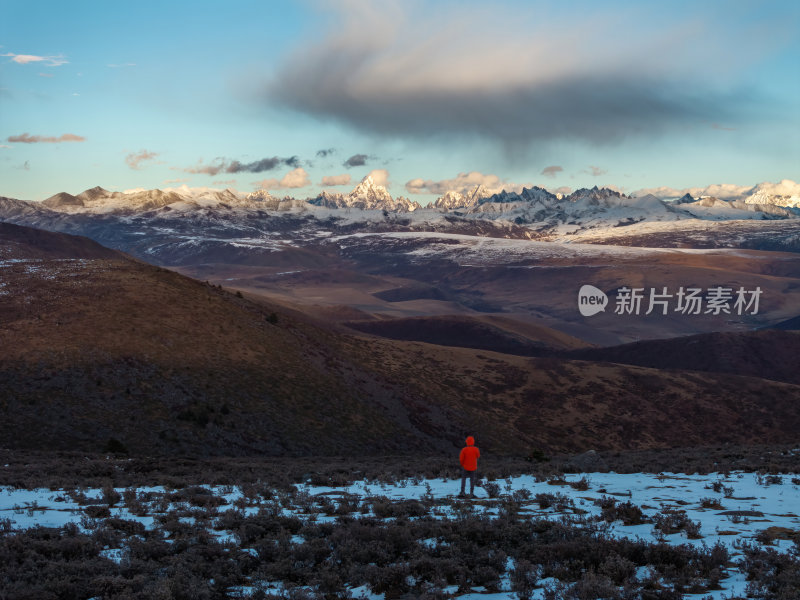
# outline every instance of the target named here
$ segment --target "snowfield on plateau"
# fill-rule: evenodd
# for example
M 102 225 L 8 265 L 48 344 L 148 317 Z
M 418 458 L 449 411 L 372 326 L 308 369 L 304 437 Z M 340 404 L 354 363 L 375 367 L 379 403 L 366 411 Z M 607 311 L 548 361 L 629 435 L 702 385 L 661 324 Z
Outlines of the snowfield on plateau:
M 523 522 L 541 520 L 577 527 L 595 528 L 596 536 L 704 550 L 725 547 L 730 561 L 720 576 L 720 588 L 683 596 L 719 599 L 745 596 L 748 582 L 741 561 L 748 547 L 763 547 L 797 558 L 800 527 L 800 481 L 797 477 L 739 472 L 688 475 L 672 473 L 617 474 L 610 472 L 540 478 L 524 475 L 480 482 L 474 500 L 458 498 L 458 480 L 417 478 L 391 481 L 358 481 L 342 486 L 315 485 L 309 482 L 284 490 L 264 488 L 258 492 L 239 486 L 195 486 L 190 494 L 164 486 L 131 488 L 30 490 L 0 487 L 0 536 L 36 527 L 62 528 L 72 523 L 87 535 L 102 529 L 104 519 L 124 529 L 153 532 L 168 544 L 178 544 L 180 524 L 198 526 L 230 552 L 237 549 L 257 557 L 265 552 L 252 542 L 252 535 L 227 523 L 269 519 L 296 519 L 298 523 L 316 527 L 334 526 L 343 519 L 375 519 L 388 523 L 405 519 L 461 522 L 466 517 L 491 520 L 512 517 Z M 444 586 L 442 591 L 454 599 L 503 600 L 520 597 L 511 589 L 516 557 L 509 555 L 496 591 L 478 585 L 467 591 L 455 585 Z M 277 593 L 290 588 L 289 582 L 256 580 L 229 590 L 230 597 L 247 597 L 258 592 Z M 100 555 L 121 565 L 130 560 L 134 535 L 104 548 Z M 347 586 L 351 596 L 384 600 L 386 595 L 357 582 Z M 315 538 L 301 527 L 287 543 L 296 550 L 316 544 Z M 560 583 L 554 577 L 543 577 L 536 582 L 532 598 L 543 599 L 548 588 Z M 449 545 L 446 539 L 416 539 L 417 545 L 434 552 Z M 644 579 L 651 575 L 648 565 L 637 565 L 635 578 Z M 203 514 L 200 505 L 215 508 Z

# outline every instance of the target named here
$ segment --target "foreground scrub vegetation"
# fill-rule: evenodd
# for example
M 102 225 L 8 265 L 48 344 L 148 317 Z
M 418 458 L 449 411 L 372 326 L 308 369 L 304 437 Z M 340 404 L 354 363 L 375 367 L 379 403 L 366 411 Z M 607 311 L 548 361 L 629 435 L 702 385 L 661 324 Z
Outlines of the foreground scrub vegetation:
M 227 475 L 203 463 L 174 461 L 168 469 L 136 473 L 123 467 L 136 461 L 89 457 L 49 476 L 70 479 L 81 469 L 111 468 L 95 476 L 93 485 L 18 486 L 7 479 L 0 481 L 0 598 L 383 598 L 465 598 L 610 599 L 706 597 L 796 598 L 800 583 L 800 517 L 788 510 L 800 497 L 800 479 L 791 473 L 737 472 L 701 475 L 616 473 L 564 474 L 548 460 L 487 462 L 477 500 L 458 500 L 455 472 L 397 475 L 404 470 L 434 471 L 437 460 L 402 465 L 402 461 L 364 461 L 348 474 L 345 460 L 285 462 L 281 473 L 266 467 L 258 474 L 255 461 L 233 461 Z M 8 457 L 0 472 L 22 477 L 20 457 Z M 508 464 L 528 469 L 515 474 L 501 472 Z

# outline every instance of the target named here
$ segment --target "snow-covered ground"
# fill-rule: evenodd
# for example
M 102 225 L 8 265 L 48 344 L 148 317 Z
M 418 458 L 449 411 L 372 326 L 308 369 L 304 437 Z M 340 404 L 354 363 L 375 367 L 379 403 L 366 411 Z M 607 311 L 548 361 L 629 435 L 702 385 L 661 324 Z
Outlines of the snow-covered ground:
M 333 505 L 379 497 L 392 501 L 423 500 L 433 516 L 442 519 L 456 519 L 465 506 L 490 518 L 499 514 L 510 499 L 516 503 L 522 518 L 543 518 L 574 523 L 582 520 L 601 523 L 606 533 L 613 537 L 700 547 L 725 544 L 734 562 L 740 557 L 742 543 L 769 544 L 781 553 L 798 552 L 785 533 L 800 532 L 800 478 L 787 475 L 774 476 L 740 472 L 697 475 L 673 474 L 619 474 L 613 472 L 580 474 L 542 480 L 526 475 L 486 482 L 476 490 L 476 499 L 458 500 L 459 481 L 443 479 L 414 479 L 388 483 L 362 480 L 343 487 L 303 484 L 295 487 L 293 503 L 282 503 L 282 514 L 321 523 L 336 521 L 339 515 L 313 508 L 313 500 L 326 499 Z M 59 490 L 38 489 L 30 490 L 0 487 L 0 529 L 20 530 L 36 526 L 61 527 L 72 522 L 88 532 L 94 523 L 87 515 L 86 506 L 108 504 L 109 489 Z M 110 508 L 110 516 L 137 521 L 148 529 L 156 528 L 158 517 L 170 510 L 189 508 L 163 487 L 114 490 L 120 495 Z M 651 522 L 626 526 L 620 521 L 604 522 L 600 504 L 612 498 L 620 503 L 630 503 L 639 507 L 648 521 L 681 510 L 700 532 L 689 537 L 686 530 L 665 534 Z M 219 512 L 236 507 L 248 515 L 256 515 L 270 502 L 236 486 L 207 487 L 219 500 Z M 745 595 L 746 577 L 735 567 L 729 567 L 721 583 L 722 589 L 690 597 L 720 599 Z M 489 593 L 475 588 L 472 593 L 453 596 L 461 599 L 502 600 L 514 598 L 507 573 L 499 592 Z M 125 547 L 105 549 L 103 555 L 116 561 L 124 560 Z M 212 532 L 219 540 L 237 542 L 237 533 L 218 529 Z M 363 586 L 353 595 L 382 599 Z M 554 505 L 542 509 L 542 494 L 550 495 Z M 356 511 L 351 514 L 354 519 L 373 514 Z M 533 598 L 544 598 L 541 587 Z M 419 543 L 437 544 L 436 540 L 423 540 Z M 281 583 L 272 582 L 274 591 Z M 292 542 L 303 543 L 302 536 Z M 247 596 L 248 589 L 238 591 Z
M 391 249 L 394 241 L 403 251 L 402 243 L 408 241 L 425 243 L 421 247 L 416 246 L 404 252 L 411 256 L 429 259 L 436 258 L 447 258 L 456 261 L 461 266 L 514 263 L 527 260 L 538 261 L 553 259 L 571 261 L 581 264 L 580 259 L 635 259 L 660 254 L 676 254 L 745 256 L 752 259 L 766 258 L 756 252 L 738 249 L 652 248 L 644 247 L 527 240 L 519 239 L 483 237 L 471 235 L 435 232 L 387 232 L 378 234 L 361 232 L 353 234 L 329 237 L 327 241 L 345 249 L 354 244 L 360 245 L 373 243 L 380 248 Z

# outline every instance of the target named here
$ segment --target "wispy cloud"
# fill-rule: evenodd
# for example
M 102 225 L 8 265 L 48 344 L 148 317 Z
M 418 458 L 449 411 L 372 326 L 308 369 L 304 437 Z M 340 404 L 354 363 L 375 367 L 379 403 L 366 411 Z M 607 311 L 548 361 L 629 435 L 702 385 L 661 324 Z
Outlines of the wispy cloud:
M 594 177 L 598 177 L 607 174 L 608 171 L 597 166 L 591 166 L 590 164 L 589 168 L 588 173 L 589 174 Z
M 296 169 L 300 167 L 300 159 L 296 156 L 283 158 L 279 157 L 266 158 L 247 163 L 243 163 L 237 160 L 230 161 L 223 158 L 218 159 L 212 164 L 202 164 L 202 161 L 196 166 L 182 169 L 184 172 L 196 174 L 206 174 L 214 176 L 222 172 L 227 173 L 258 173 L 272 170 L 280 166 L 290 166 Z
M 326 149 L 321 149 L 316 152 L 316 156 L 320 158 L 325 158 L 335 153 L 337 151 L 333 148 L 328 148 Z
M 212 185 L 224 186 L 228 186 L 233 185 L 236 183 L 236 179 L 229 179 L 227 180 L 217 180 L 212 182 Z
M 324 176 L 323 175 L 320 185 L 326 187 L 340 186 L 347 185 L 351 183 L 351 174 L 340 174 L 342 175 Z
M 468 195 L 480 185 L 490 193 L 497 193 L 503 190 L 519 192 L 525 186 L 503 180 L 495 174 L 485 174 L 475 171 L 467 173 L 459 173 L 455 178 L 443 180 L 424 180 L 420 178 L 410 180 L 405 185 L 406 191 L 416 194 L 427 193 L 441 195 L 448 191 L 453 191 Z
M 165 180 L 164 179 L 163 184 L 168 185 L 172 184 L 185 183 L 190 181 L 190 178 L 177 178 L 175 179 L 171 179 Z
M 146 150 L 141 150 L 140 152 L 128 154 L 125 159 L 126 164 L 132 169 L 137 170 L 141 170 L 142 166 L 142 163 L 154 160 L 159 154 L 154 152 L 150 152 Z
M 365 166 L 369 157 L 365 154 L 356 154 L 349 157 L 345 162 L 344 160 L 343 166 L 349 168 L 361 166 Z
M 9 57 L 11 61 L 19 64 L 42 63 L 46 66 L 55 67 L 69 63 L 62 55 L 43 56 L 8 53 L 0 55 L 0 56 Z
M 549 166 L 544 168 L 541 172 L 541 174 L 547 177 L 554 178 L 558 173 L 563 172 L 563 168 L 560 166 L 555 165 Z
M 51 73 L 43 73 L 41 72 L 37 74 L 39 77 L 50 78 L 54 77 L 55 76 Z
M 205 174 L 213 176 L 216 175 L 225 169 L 225 163 L 219 159 L 215 164 L 204 164 L 200 160 L 197 165 L 193 167 L 188 167 L 180 169 L 174 166 L 173 169 L 193 174 Z
M 752 50 L 749 61 L 759 54 L 759 36 L 742 37 L 723 35 L 708 10 L 702 8 L 654 27 L 646 10 L 612 14 L 598 9 L 562 22 L 513 14 L 514 7 L 500 5 L 489 9 L 461 5 L 457 13 L 429 4 L 406 3 L 398 0 L 375 3 L 365 0 L 334 3 L 338 16 L 327 34 L 303 43 L 287 58 L 265 88 L 268 101 L 314 116 L 334 119 L 369 133 L 418 138 L 480 136 L 515 147 L 553 140 L 581 141 L 596 145 L 620 142 L 629 136 L 646 136 L 717 120 L 734 121 L 744 115 L 753 94 L 738 91 L 735 62 Z
M 267 190 L 274 189 L 293 189 L 305 187 L 311 184 L 308 174 L 302 167 L 298 167 L 289 172 L 280 179 L 266 179 L 255 183 L 254 187 Z
M 51 143 L 74 142 L 82 142 L 87 141 L 85 137 L 80 136 L 73 134 L 64 134 L 59 137 L 34 135 L 32 136 L 27 133 L 8 137 L 7 141 L 11 143 Z

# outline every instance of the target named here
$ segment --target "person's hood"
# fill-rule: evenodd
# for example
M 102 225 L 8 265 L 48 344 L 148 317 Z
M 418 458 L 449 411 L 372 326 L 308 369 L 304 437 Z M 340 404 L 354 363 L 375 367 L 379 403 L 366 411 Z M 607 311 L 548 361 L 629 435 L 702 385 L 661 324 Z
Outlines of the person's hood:
M 473 446 L 475 443 L 474 437 L 472 436 L 468 436 L 466 439 L 466 444 L 469 446 Z

